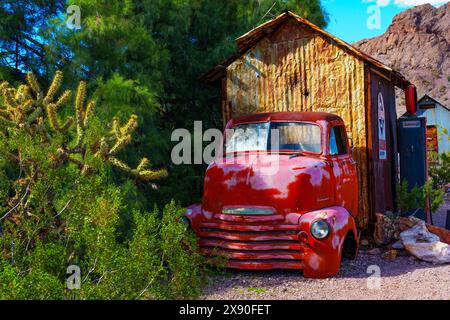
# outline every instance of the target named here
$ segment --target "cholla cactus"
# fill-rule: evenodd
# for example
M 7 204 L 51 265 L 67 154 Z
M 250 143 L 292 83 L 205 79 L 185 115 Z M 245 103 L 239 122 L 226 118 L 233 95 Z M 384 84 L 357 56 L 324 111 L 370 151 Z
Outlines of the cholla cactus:
M 75 101 L 76 120 L 77 128 L 77 146 L 80 146 L 82 142 L 84 136 L 85 130 L 83 121 L 84 115 L 84 101 L 86 97 L 86 84 L 83 80 L 79 84 Z
M 63 134 L 73 129 L 73 124 L 76 123 L 76 140 L 75 147 L 70 149 L 65 146 L 59 148 L 57 154 L 51 156 L 55 167 L 67 162 L 75 163 L 83 175 L 92 171 L 86 161 L 87 151 L 94 152 L 95 156 L 109 162 L 115 167 L 141 180 L 148 181 L 168 176 L 166 170 L 148 170 L 149 161 L 144 157 L 136 169 L 131 169 L 128 165 L 116 158 L 117 154 L 131 141 L 132 133 L 136 130 L 139 118 L 135 115 L 131 116 L 127 123 L 122 126 L 117 118 L 113 119 L 111 133 L 92 145 L 88 145 L 84 138 L 95 109 L 95 101 L 90 101 L 85 105 L 87 87 L 85 82 L 80 82 L 75 99 L 75 118 L 69 117 L 62 125 L 58 117 L 58 110 L 69 102 L 71 95 L 71 91 L 67 90 L 55 101 L 56 96 L 60 88 L 64 75 L 58 70 L 46 94 L 44 94 L 34 74 L 28 72 L 27 79 L 27 85 L 20 85 L 17 89 L 13 88 L 6 82 L 0 83 L 0 94 L 2 98 L 0 105 L 0 130 L 7 130 L 11 128 L 25 129 L 31 135 L 40 135 L 44 142 L 50 142 L 53 134 L 44 126 L 47 119 L 52 130 Z
M 42 98 L 42 92 L 39 85 L 37 80 L 34 74 L 30 72 L 27 75 L 27 81 L 29 85 L 36 95 L 37 100 L 41 100 Z
M 128 121 L 124 126 L 121 126 L 118 118 L 114 118 L 111 125 L 112 129 L 109 136 L 102 139 L 99 150 L 96 155 L 108 159 L 111 164 L 117 168 L 137 178 L 147 181 L 167 177 L 167 171 L 163 169 L 155 171 L 148 169 L 149 161 L 146 157 L 142 159 L 136 169 L 132 169 L 126 164 L 115 157 L 117 153 L 123 149 L 131 140 L 132 133 L 135 131 L 138 125 L 138 118 L 136 115 L 132 115 Z M 112 147 L 109 147 L 110 143 Z
M 47 104 L 53 101 L 55 95 L 59 89 L 60 88 L 63 77 L 62 72 L 58 71 L 57 71 L 52 82 L 47 94 L 45 98 L 44 97 L 44 102 Z
M 109 159 L 112 165 L 129 174 L 146 181 L 159 179 L 167 177 L 167 171 L 163 169 L 155 171 L 147 169 L 147 166 L 149 162 L 148 159 L 144 158 L 142 159 L 140 165 L 135 169 L 131 169 L 128 165 L 114 157 L 110 157 Z
M 30 133 L 41 132 L 40 123 L 40 118 L 48 118 L 51 126 L 54 130 L 63 132 L 69 129 L 73 119 L 68 118 L 64 124 L 60 126 L 57 116 L 57 112 L 60 107 L 68 102 L 70 95 L 69 91 L 65 92 L 55 104 L 53 101 L 55 96 L 60 87 L 62 79 L 62 73 L 58 71 L 55 76 L 49 89 L 45 97 L 33 73 L 28 73 L 27 78 L 28 85 L 20 85 L 17 89 L 11 88 L 7 82 L 2 83 L 0 87 L 1 94 L 3 98 L 3 105 L 0 106 L 0 128 L 3 126 L 25 128 Z M 34 93 L 35 98 L 33 98 L 31 92 Z

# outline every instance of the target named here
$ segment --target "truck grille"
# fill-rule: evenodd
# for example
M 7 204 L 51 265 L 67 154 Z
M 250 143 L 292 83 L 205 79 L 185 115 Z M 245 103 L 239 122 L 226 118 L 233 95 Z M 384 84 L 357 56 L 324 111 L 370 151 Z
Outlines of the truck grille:
M 276 225 L 272 223 L 263 223 L 259 224 L 253 223 L 240 223 L 219 221 L 217 222 L 207 222 L 201 223 L 199 232 L 197 234 L 199 238 L 199 244 L 201 252 L 206 255 L 217 254 L 222 255 L 228 258 L 227 266 L 231 268 L 244 269 L 303 269 L 303 249 L 297 238 L 298 231 L 298 226 L 292 225 Z

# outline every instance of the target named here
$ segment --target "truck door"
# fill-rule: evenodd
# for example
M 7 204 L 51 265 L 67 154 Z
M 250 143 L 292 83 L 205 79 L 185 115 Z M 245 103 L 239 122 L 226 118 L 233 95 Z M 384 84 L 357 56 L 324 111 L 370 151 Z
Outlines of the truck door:
M 344 207 L 352 214 L 357 214 L 358 202 L 358 187 L 356 169 L 356 164 L 351 155 L 348 144 L 348 140 L 344 125 L 337 125 L 330 128 L 329 144 L 329 152 L 333 167 L 333 172 L 335 179 L 335 193 L 336 205 Z

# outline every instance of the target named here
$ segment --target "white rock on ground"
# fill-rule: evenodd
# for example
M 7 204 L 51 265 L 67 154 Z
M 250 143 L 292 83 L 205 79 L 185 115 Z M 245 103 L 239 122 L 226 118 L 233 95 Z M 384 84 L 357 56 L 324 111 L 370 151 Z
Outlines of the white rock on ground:
M 405 248 L 409 253 L 422 260 L 434 263 L 450 263 L 450 245 L 440 242 L 440 238 L 436 235 L 428 231 L 425 222 L 421 221 L 409 230 L 404 231 L 399 235 Z

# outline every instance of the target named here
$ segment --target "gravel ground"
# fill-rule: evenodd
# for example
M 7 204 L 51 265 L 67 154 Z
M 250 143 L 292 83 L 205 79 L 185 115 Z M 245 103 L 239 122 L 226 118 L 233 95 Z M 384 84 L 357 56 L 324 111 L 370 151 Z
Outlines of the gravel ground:
M 431 299 L 450 300 L 450 265 L 435 265 L 420 261 L 410 256 L 400 256 L 393 260 L 386 260 L 380 255 L 371 255 L 361 252 L 356 260 L 344 260 L 340 272 L 336 278 L 320 280 L 302 278 L 301 272 L 291 271 L 237 271 L 229 270 L 223 275 L 214 276 L 210 278 L 210 283 L 205 289 L 201 299 L 227 300 L 262 300 L 266 299 L 283 300 L 336 300 L 386 299 L 390 300 L 407 299 Z M 367 271 L 370 265 L 378 265 L 381 271 L 380 289 L 369 289 L 368 284 L 376 283 L 372 281 L 373 277 Z
M 413 299 L 431 299 L 450 300 L 450 265 L 436 265 L 418 260 L 403 251 L 399 251 L 399 255 L 393 260 L 383 258 L 381 254 L 373 255 L 360 251 L 358 258 L 354 260 L 343 260 L 340 273 L 334 278 L 321 280 L 305 279 L 299 271 L 244 271 L 228 270 L 223 274 L 210 277 L 209 285 L 204 289 L 201 299 L 228 300 L 262 300 L 266 299 L 297 300 L 322 300 L 347 299 L 351 300 L 372 299 L 386 299 L 390 300 Z M 450 209 L 450 200 L 434 215 L 435 225 L 445 226 L 446 216 L 446 211 Z M 369 266 L 379 266 L 381 275 L 379 289 L 369 289 L 370 284 L 377 284 L 373 279 L 373 272 L 368 273 Z

